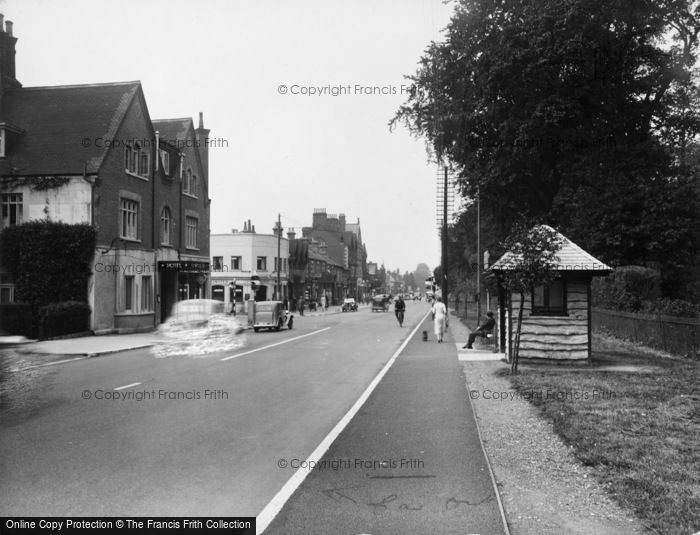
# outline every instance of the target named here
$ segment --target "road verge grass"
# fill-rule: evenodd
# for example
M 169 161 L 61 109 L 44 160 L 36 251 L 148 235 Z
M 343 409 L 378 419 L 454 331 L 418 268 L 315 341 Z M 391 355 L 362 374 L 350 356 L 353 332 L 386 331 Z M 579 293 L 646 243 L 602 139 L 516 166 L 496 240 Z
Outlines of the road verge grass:
M 554 428 L 582 463 L 593 468 L 599 480 L 619 504 L 635 513 L 646 525 L 657 533 L 687 535 L 700 530 L 700 380 L 700 362 L 678 359 L 663 358 L 607 338 L 595 337 L 592 366 L 521 365 L 521 374 L 509 377 L 515 388 L 553 422 Z

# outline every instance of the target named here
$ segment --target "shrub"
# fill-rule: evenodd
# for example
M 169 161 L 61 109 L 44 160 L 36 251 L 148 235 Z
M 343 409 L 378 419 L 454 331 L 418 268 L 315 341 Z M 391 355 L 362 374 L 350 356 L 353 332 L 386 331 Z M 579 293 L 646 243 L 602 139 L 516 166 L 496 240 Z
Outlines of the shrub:
M 642 309 L 645 301 L 657 300 L 660 296 L 660 286 L 661 276 L 657 270 L 641 266 L 623 266 L 615 269 L 609 277 L 594 279 L 592 286 L 593 303 L 597 306 L 618 310 L 636 312 Z
M 23 303 L 5 303 L 0 305 L 0 334 L 19 335 L 31 338 L 33 337 L 32 326 L 33 328 L 32 311 L 30 305 Z
M 685 300 L 677 299 L 659 299 L 643 303 L 643 312 L 648 313 L 680 317 L 694 318 L 700 317 L 700 306 Z
M 91 311 L 90 307 L 87 303 L 70 301 L 48 304 L 39 308 L 39 337 L 43 339 L 56 337 L 74 333 L 83 332 L 89 330 L 89 322 Z

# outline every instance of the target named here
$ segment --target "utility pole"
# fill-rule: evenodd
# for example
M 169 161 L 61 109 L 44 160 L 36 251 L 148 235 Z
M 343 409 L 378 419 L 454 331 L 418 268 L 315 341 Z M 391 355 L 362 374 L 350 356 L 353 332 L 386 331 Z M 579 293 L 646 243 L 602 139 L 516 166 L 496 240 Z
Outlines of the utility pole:
M 282 233 L 281 220 L 281 216 L 278 212 L 277 233 L 277 275 L 276 296 L 275 300 L 280 301 L 281 299 L 281 269 L 282 265 L 281 258 L 281 237 Z
M 476 282 L 477 298 L 477 316 L 476 321 L 478 326 L 481 315 L 481 292 L 480 279 L 481 263 L 480 240 L 480 189 L 477 185 L 477 253 L 476 257 L 477 263 Z
M 447 252 L 447 228 L 448 200 L 448 170 L 446 165 L 444 171 L 443 204 L 443 219 L 442 226 L 443 230 L 442 239 L 442 257 L 441 261 L 442 265 L 442 278 L 441 285 L 443 300 L 447 308 L 448 304 L 448 296 L 449 292 L 448 288 L 447 261 L 448 263 Z

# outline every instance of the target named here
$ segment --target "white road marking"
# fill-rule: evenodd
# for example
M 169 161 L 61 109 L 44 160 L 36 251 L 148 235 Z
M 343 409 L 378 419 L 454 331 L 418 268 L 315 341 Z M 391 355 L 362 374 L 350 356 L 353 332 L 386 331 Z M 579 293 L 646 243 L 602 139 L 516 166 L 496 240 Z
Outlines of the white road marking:
M 325 331 L 331 329 L 331 327 L 327 327 L 322 329 L 309 333 L 292 338 L 288 339 L 272 344 L 241 353 L 226 357 L 221 359 L 221 361 L 225 361 L 260 351 L 281 345 L 290 342 L 297 340 L 320 333 Z
M 137 382 L 135 383 L 134 383 L 126 385 L 119 387 L 113 389 L 116 391 L 117 391 L 140 385 L 141 384 L 142 384 L 141 382 Z
M 61 360 L 42 364 L 29 366 L 22 368 L 15 368 L 10 371 L 19 372 L 32 369 L 50 366 L 56 365 L 60 364 L 74 361 L 87 359 L 89 357 L 75 357 L 77 358 L 65 359 Z
M 397 358 L 425 320 L 431 311 L 427 311 L 425 315 L 418 323 L 411 333 L 404 341 L 389 360 L 375 377 L 355 403 L 308 457 L 306 467 L 312 462 L 319 461 L 336 439 L 361 408 Z M 290 478 L 281 489 L 257 516 L 256 521 L 256 534 L 262 534 L 310 472 L 310 470 L 298 469 Z

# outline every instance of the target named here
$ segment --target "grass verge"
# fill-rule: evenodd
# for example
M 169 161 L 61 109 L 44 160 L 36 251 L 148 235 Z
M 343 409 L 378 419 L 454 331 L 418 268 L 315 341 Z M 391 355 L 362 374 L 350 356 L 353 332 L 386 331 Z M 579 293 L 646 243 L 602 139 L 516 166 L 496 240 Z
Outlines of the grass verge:
M 573 450 L 576 457 L 584 464 L 593 467 L 598 478 L 612 496 L 624 507 L 633 511 L 649 527 L 657 533 L 687 535 L 700 529 L 700 362 L 662 357 L 610 338 L 594 337 L 593 360 L 590 368 L 520 364 L 521 374 L 510 377 L 514 387 L 554 423 L 554 429 Z

